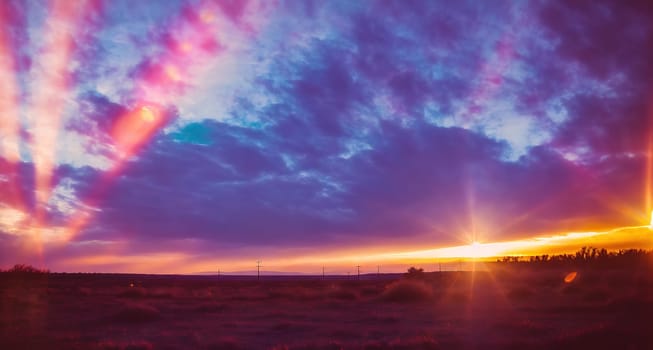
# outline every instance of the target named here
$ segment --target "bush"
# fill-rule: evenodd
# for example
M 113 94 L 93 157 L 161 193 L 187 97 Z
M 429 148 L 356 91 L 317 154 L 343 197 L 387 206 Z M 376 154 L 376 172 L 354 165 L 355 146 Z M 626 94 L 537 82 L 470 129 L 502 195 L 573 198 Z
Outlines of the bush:
M 421 281 L 409 280 L 400 280 L 392 283 L 387 286 L 381 296 L 383 300 L 395 302 L 419 302 L 429 300 L 433 298 L 433 291 L 428 285 Z
M 102 350 L 149 350 L 153 349 L 152 344 L 146 341 L 141 341 L 128 343 L 124 344 L 113 341 L 104 341 L 98 344 L 98 348 Z
M 49 270 L 45 269 L 39 269 L 27 264 L 16 264 L 11 268 L 5 272 L 13 274 L 19 274 L 24 275 L 28 274 L 35 275 L 45 274 L 49 273 Z
M 232 337 L 224 337 L 220 339 L 207 345 L 205 349 L 212 350 L 238 350 L 243 348 L 237 339 Z
M 520 286 L 510 289 L 510 290 L 507 294 L 510 299 L 515 300 L 522 300 L 527 299 L 531 297 L 535 294 L 533 290 L 530 288 L 526 286 Z
M 437 341 L 432 337 L 428 335 L 424 335 L 422 336 L 417 336 L 409 338 L 402 338 L 396 339 L 390 342 L 383 342 L 375 341 L 367 343 L 363 347 L 364 350 L 400 350 L 421 349 L 426 350 L 437 349 L 441 349 Z
M 145 288 L 141 287 L 129 287 L 118 294 L 119 297 L 136 298 L 143 298 L 148 296 L 147 290 Z
M 158 320 L 161 316 L 159 310 L 151 306 L 142 304 L 128 304 L 123 307 L 119 312 L 114 315 L 112 319 L 118 322 L 131 323 L 135 323 L 148 322 Z
M 420 268 L 410 267 L 407 272 L 405 276 L 405 277 L 415 279 L 422 279 L 426 276 L 425 275 L 423 268 Z
M 359 295 L 355 292 L 349 289 L 347 289 L 340 287 L 336 287 L 329 290 L 328 290 L 326 294 L 328 298 L 336 299 L 340 300 L 355 301 L 359 299 Z

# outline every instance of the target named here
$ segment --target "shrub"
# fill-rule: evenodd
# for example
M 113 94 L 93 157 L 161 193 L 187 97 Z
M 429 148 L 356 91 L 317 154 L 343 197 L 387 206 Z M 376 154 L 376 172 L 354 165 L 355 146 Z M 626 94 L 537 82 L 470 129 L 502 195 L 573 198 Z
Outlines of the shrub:
M 140 341 L 123 344 L 112 341 L 103 341 L 98 344 L 98 348 L 102 350 L 149 350 L 153 349 L 152 344 L 146 341 Z
M 382 299 L 395 302 L 419 302 L 431 299 L 433 296 L 433 292 L 431 288 L 422 281 L 408 280 L 400 280 L 392 283 L 387 286 L 382 294 Z
M 422 279 L 426 276 L 425 275 L 423 268 L 420 268 L 410 267 L 407 272 L 405 276 L 405 277 L 415 279 Z
M 366 343 L 363 347 L 364 350 L 406 350 L 419 349 L 428 350 L 441 348 L 436 340 L 432 337 L 428 335 L 421 336 L 417 336 L 410 338 L 402 338 L 396 339 L 390 342 L 383 342 L 375 341 Z
M 139 341 L 141 342 L 136 342 L 128 344 L 123 348 L 126 350 L 152 350 L 153 348 L 152 344 L 148 342 L 144 341 Z
M 135 323 L 148 322 L 158 320 L 161 316 L 160 311 L 152 306 L 142 304 L 127 304 L 111 318 L 115 321 L 127 323 Z
M 345 300 L 354 301 L 359 299 L 359 295 L 353 291 L 339 287 L 332 289 L 327 292 L 327 296 L 330 298 L 341 300 Z
M 526 286 L 520 286 L 512 288 L 508 293 L 508 297 L 511 299 L 516 300 L 522 300 L 527 299 L 531 297 L 535 294 L 533 290 L 530 288 Z
M 230 337 L 223 337 L 216 341 L 211 343 L 206 346 L 206 349 L 211 350 L 237 350 L 243 348 L 236 338 Z
M 225 304 L 213 302 L 207 302 L 209 303 L 204 303 L 197 305 L 194 309 L 195 311 L 207 313 L 211 313 L 222 312 L 228 309 L 228 306 Z
M 17 264 L 5 272 L 13 274 L 45 274 L 49 273 L 49 270 L 45 269 L 39 269 L 27 264 Z
M 142 287 L 129 287 L 118 294 L 118 296 L 122 297 L 135 298 L 142 298 L 147 296 L 148 294 L 146 289 Z
M 407 350 L 412 349 L 433 350 L 441 348 L 433 337 L 426 335 L 423 336 L 416 336 L 416 337 L 400 339 L 396 341 L 390 343 L 392 349 L 397 349 L 395 350 L 403 349 Z

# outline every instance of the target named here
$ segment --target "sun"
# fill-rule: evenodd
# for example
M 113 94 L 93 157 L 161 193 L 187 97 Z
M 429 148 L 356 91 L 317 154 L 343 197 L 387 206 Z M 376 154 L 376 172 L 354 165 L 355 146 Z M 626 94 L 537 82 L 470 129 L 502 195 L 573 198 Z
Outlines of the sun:
M 459 257 L 476 259 L 475 258 L 485 257 L 485 253 L 485 248 L 483 244 L 477 241 L 474 241 L 469 244 L 464 246 L 459 246 L 456 253 L 457 253 Z
M 477 241 L 473 241 L 470 245 L 470 250 L 469 248 L 470 253 L 470 257 L 475 258 L 477 258 L 484 254 L 482 254 L 482 245 L 481 243 Z

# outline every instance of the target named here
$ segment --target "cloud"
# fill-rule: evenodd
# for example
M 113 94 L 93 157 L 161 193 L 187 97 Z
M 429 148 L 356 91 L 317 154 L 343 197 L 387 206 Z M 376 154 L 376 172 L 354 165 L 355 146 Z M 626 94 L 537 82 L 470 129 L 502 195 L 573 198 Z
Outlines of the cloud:
M 556 41 L 555 56 L 558 61 L 578 68 L 585 79 L 602 82 L 614 88 L 608 91 L 586 90 L 567 100 L 565 104 L 569 110 L 570 118 L 556 138 L 556 142 L 565 147 L 590 147 L 595 155 L 628 152 L 637 152 L 645 149 L 646 135 L 650 127 L 649 119 L 651 106 L 648 102 L 652 86 L 650 80 L 640 78 L 653 74 L 649 63 L 653 57 L 653 42 L 651 42 L 653 10 L 649 3 L 638 1 L 629 1 L 618 3 L 603 3 L 597 7 L 586 0 L 572 3 L 558 2 L 547 3 L 541 10 L 539 18 L 545 31 Z
M 84 243 L 109 255 L 108 245 L 132 242 L 117 249 L 133 255 L 152 241 L 166 250 L 185 239 L 190 254 L 202 255 L 225 245 L 242 249 L 392 244 L 411 246 L 467 243 L 475 235 L 489 241 L 537 234 L 629 224 L 642 218 L 642 188 L 649 126 L 651 82 L 642 77 L 652 76 L 651 8 L 643 3 L 544 2 L 526 6 L 514 3 L 489 4 L 422 1 L 334 2 L 289 2 L 269 7 L 257 2 L 173 2 L 131 11 L 125 3 L 109 3 L 93 42 L 80 42 L 80 52 L 94 53 L 81 60 L 61 142 L 66 151 L 54 172 L 53 198 L 47 209 L 52 227 L 63 227 L 79 208 L 91 207 L 93 218 L 69 247 L 54 251 L 52 257 L 82 254 Z M 146 102 L 159 102 L 176 115 L 121 161 L 116 160 L 114 130 L 120 119 Z M 21 163 L 21 178 L 27 198 L 33 189 L 33 164 Z M 0 189 L 8 194 L 4 179 L 14 176 L 8 165 L 0 176 Z M 14 208 L 14 203 L 3 199 L 4 206 Z
M 586 114 L 573 108 L 580 96 L 565 97 L 578 83 L 570 82 L 559 91 L 549 88 L 548 77 L 538 75 L 553 69 L 548 63 L 539 64 L 531 57 L 542 53 L 563 62 L 547 44 L 555 41 L 548 39 L 531 45 L 527 40 L 512 38 L 515 53 L 513 66 L 532 65 L 534 73 L 524 74 L 508 70 L 496 72 L 504 81 L 485 103 L 495 106 L 515 100 L 523 116 L 477 115 L 475 124 L 442 126 L 439 115 L 433 120 L 420 111 L 430 103 L 449 107 L 438 110 L 441 116 L 451 114 L 475 92 L 486 95 L 471 77 L 479 69 L 461 63 L 477 63 L 492 57 L 506 29 L 494 30 L 492 45 L 480 41 L 481 52 L 472 50 L 456 41 L 471 42 L 484 37 L 480 34 L 467 34 L 463 29 L 481 10 L 477 8 L 460 8 L 470 16 L 445 17 L 427 3 L 418 2 L 399 8 L 379 6 L 352 10 L 351 23 L 321 39 L 297 41 L 304 47 L 287 59 L 271 63 L 281 69 L 257 80 L 270 97 L 271 104 L 256 104 L 244 96 L 236 115 L 251 113 L 259 115 L 264 124 L 235 126 L 233 121 L 188 123 L 159 138 L 129 168 L 116 185 L 98 219 L 108 231 L 131 232 L 135 235 L 159 235 L 167 238 L 194 235 L 201 239 L 286 244 L 316 240 L 332 241 L 342 236 L 391 236 L 399 231 L 408 236 L 439 235 L 469 230 L 475 215 L 486 218 L 488 229 L 524 212 L 532 213 L 491 235 L 508 237 L 530 231 L 555 230 L 556 223 L 608 212 L 590 193 L 617 174 L 601 167 L 574 163 L 564 158 L 555 144 L 548 145 L 549 135 L 529 146 L 538 125 L 547 125 L 547 132 L 558 140 L 564 132 L 556 128 Z M 500 19 L 515 17 L 511 7 L 492 10 L 492 15 L 475 26 L 492 28 Z M 526 84 L 542 82 L 543 96 L 528 88 L 524 98 L 519 90 Z M 321 26 L 333 20 L 324 8 L 313 14 Z M 418 45 L 428 37 L 436 56 L 428 60 L 427 49 Z M 452 71 L 424 71 L 419 67 L 449 65 Z M 521 157 L 505 158 L 521 142 Z M 566 119 L 555 114 L 554 105 L 566 112 Z M 397 34 L 388 28 L 390 24 L 404 29 Z M 384 95 L 391 100 L 390 105 L 378 103 Z M 375 14 L 392 11 L 389 20 Z M 412 55 L 397 54 L 397 47 L 403 48 Z M 408 119 L 394 118 L 395 113 L 405 114 Z M 504 118 L 504 124 L 495 124 L 494 118 Z M 188 211 L 178 211 L 180 201 Z M 303 236 L 307 229 L 314 233 L 309 237 Z M 372 58 L 377 64 L 362 64 Z M 416 11 L 425 16 L 413 17 Z

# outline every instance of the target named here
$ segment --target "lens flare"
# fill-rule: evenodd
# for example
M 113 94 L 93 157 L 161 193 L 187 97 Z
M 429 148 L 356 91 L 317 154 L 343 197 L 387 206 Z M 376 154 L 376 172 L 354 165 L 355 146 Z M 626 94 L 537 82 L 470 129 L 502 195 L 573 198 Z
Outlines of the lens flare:
M 574 272 L 569 273 L 565 276 L 564 281 L 566 283 L 571 283 L 575 280 L 577 276 L 577 272 L 574 271 Z

